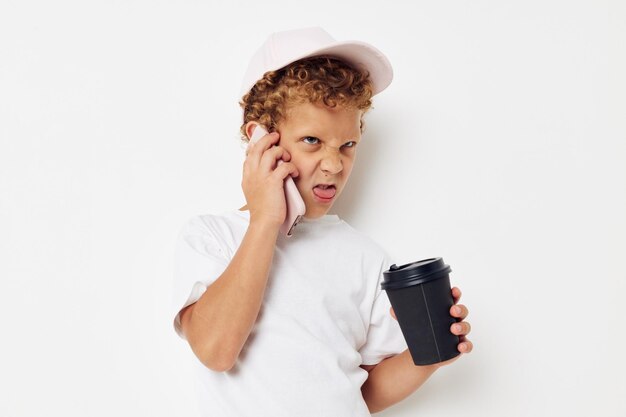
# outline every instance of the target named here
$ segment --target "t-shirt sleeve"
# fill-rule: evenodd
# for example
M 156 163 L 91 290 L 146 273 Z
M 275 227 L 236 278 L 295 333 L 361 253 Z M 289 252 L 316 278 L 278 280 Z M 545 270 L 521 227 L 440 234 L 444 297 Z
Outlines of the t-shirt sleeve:
M 400 353 L 407 349 L 407 345 L 397 321 L 391 316 L 390 311 L 391 306 L 386 292 L 382 290 L 380 286 L 383 278 L 383 271 L 387 270 L 391 264 L 388 256 L 385 256 L 381 266 L 377 283 L 376 293 L 373 304 L 371 317 L 368 331 L 366 341 L 359 351 L 362 358 L 362 364 L 367 365 L 373 365 L 377 364 L 386 358 Z
M 174 329 L 181 338 L 185 338 L 182 332 L 179 312 L 186 307 L 196 302 L 206 290 L 208 286 L 212 283 L 224 272 L 230 261 L 221 245 L 219 236 L 215 229 L 211 228 L 201 217 L 197 216 L 189 220 L 182 228 L 177 238 L 174 257 L 174 264 L 172 302 L 172 311 L 174 319 Z

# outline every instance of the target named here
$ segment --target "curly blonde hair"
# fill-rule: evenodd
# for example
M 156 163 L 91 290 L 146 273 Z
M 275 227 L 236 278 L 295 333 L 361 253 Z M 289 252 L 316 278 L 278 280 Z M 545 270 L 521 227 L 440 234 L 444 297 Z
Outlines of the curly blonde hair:
M 316 104 L 322 103 L 330 108 L 341 107 L 362 110 L 361 121 L 361 132 L 364 128 L 363 116 L 372 106 L 372 84 L 368 73 L 360 71 L 344 61 L 335 57 L 319 56 L 296 61 L 277 71 L 268 71 L 243 97 L 239 104 L 243 109 L 243 123 L 240 128 L 243 142 L 248 142 L 245 129 L 248 121 L 257 121 L 263 125 L 271 132 L 276 130 L 277 126 L 286 116 L 287 109 L 294 104 L 309 102 Z

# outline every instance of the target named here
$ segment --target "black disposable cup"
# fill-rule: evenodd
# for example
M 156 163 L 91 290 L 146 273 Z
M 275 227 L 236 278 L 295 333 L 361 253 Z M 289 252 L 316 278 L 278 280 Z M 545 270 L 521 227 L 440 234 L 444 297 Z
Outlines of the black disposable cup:
M 431 258 L 399 266 L 391 265 L 389 270 L 383 272 L 384 278 L 381 288 L 386 291 L 400 326 L 415 365 L 426 365 L 438 363 L 452 358 L 460 354 L 457 347 L 459 343 L 459 337 L 451 333 L 451 325 L 457 321 L 450 314 L 450 309 L 453 304 L 449 275 L 451 268 L 443 262 L 443 258 Z

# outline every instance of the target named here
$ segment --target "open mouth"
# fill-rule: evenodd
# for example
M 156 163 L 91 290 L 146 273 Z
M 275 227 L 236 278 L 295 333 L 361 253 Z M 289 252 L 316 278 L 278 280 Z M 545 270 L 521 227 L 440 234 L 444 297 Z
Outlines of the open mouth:
M 331 184 L 319 184 L 314 187 L 313 190 L 314 195 L 324 202 L 332 200 L 336 194 L 336 187 Z

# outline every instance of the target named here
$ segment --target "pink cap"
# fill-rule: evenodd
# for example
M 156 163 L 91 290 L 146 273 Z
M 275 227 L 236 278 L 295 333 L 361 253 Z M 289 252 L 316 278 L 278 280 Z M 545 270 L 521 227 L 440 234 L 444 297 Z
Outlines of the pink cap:
M 373 86 L 373 93 L 377 94 L 383 90 L 392 82 L 393 72 L 390 62 L 382 52 L 371 45 L 360 41 L 337 41 L 323 29 L 319 27 L 306 28 L 272 33 L 251 59 L 243 79 L 240 96 L 244 96 L 267 71 L 280 69 L 293 62 L 303 58 L 322 55 L 334 56 L 342 59 L 360 69 L 369 71 Z

